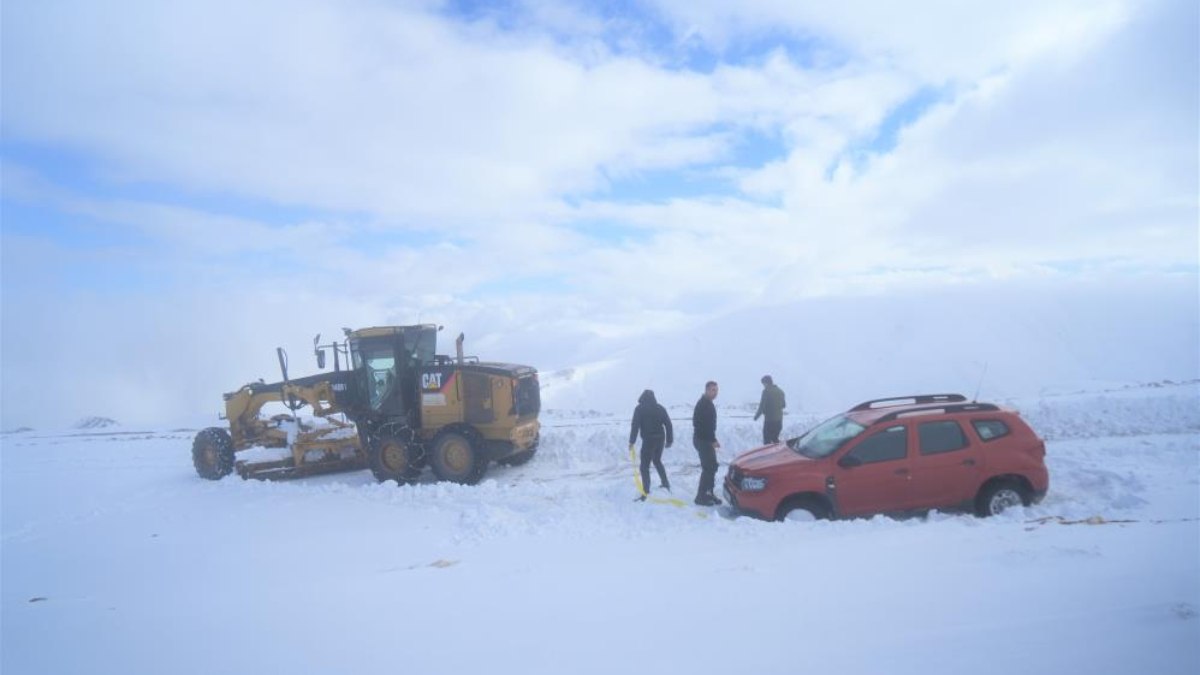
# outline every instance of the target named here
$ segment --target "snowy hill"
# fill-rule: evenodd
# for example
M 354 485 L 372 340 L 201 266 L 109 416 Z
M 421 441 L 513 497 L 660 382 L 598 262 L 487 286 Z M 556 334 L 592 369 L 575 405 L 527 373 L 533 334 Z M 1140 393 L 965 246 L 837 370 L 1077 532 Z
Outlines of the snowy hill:
M 654 389 L 664 405 L 692 405 L 710 378 L 721 383 L 720 404 L 753 409 L 760 392 L 759 377 L 769 373 L 788 394 L 789 411 L 835 411 L 871 397 L 949 390 L 992 399 L 1110 389 L 1150 382 L 1194 380 L 1200 376 L 1200 317 L 1195 310 L 1197 298 L 1193 283 L 1156 286 L 1151 292 L 1136 286 L 1056 288 L 1053 292 L 1036 285 L 1002 289 L 985 287 L 882 297 L 858 297 L 795 301 L 736 312 L 699 325 L 657 333 L 651 338 L 606 341 L 574 352 L 567 367 L 541 361 L 545 403 L 552 408 L 602 410 L 627 414 L 644 388 Z

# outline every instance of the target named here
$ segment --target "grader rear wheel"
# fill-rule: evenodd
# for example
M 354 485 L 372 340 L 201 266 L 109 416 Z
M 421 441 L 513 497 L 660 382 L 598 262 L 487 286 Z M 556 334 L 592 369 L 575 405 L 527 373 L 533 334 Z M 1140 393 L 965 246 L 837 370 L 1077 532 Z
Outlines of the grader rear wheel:
M 381 482 L 393 480 L 400 484 L 413 483 L 421 474 L 422 459 L 419 447 L 394 436 L 387 435 L 375 439 L 368 445 L 368 463 L 376 479 Z
M 434 438 L 429 460 L 435 474 L 442 480 L 469 485 L 477 483 L 482 477 L 487 467 L 487 459 L 478 443 L 473 443 L 473 436 L 455 431 L 443 431 Z

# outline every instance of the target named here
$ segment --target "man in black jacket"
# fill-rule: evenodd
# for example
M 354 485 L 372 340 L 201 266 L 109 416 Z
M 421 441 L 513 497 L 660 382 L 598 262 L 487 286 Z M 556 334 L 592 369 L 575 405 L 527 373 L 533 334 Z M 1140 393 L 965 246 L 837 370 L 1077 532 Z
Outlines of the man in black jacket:
M 713 402 L 718 392 L 718 384 L 714 381 L 707 381 L 704 394 L 700 397 L 695 406 L 692 420 L 694 432 L 693 442 L 701 463 L 701 475 L 695 504 L 707 506 L 718 505 L 722 503 L 713 493 L 718 465 L 715 452 L 721 446 L 716 439 L 716 410 Z
M 778 443 L 782 425 L 783 410 L 786 406 L 786 399 L 783 390 L 773 383 L 771 375 L 764 375 L 761 379 L 763 390 L 758 408 L 753 420 L 757 421 L 760 416 L 764 417 L 763 432 L 763 444 Z
M 652 462 L 660 478 L 661 487 L 669 491 L 670 485 L 661 459 L 664 446 L 669 447 L 673 444 L 673 428 L 666 409 L 657 402 L 653 391 L 648 389 L 641 394 L 633 414 L 629 441 L 631 453 L 640 431 L 642 439 L 640 466 L 641 483 L 643 492 L 639 499 L 644 499 L 650 490 L 650 482 L 649 467 Z

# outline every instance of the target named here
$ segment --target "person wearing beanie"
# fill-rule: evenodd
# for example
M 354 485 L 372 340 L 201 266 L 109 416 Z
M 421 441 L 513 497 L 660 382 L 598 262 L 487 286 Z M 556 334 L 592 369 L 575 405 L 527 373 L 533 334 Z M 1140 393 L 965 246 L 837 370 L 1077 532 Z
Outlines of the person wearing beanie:
M 647 389 L 641 395 L 633 413 L 629 441 L 631 454 L 639 433 L 642 438 L 640 465 L 641 482 L 643 493 L 638 499 L 644 499 L 650 490 L 650 481 L 649 466 L 653 464 L 660 479 L 660 486 L 669 492 L 670 484 L 662 460 L 663 448 L 673 445 L 673 427 L 666 409 L 657 402 L 653 390 Z

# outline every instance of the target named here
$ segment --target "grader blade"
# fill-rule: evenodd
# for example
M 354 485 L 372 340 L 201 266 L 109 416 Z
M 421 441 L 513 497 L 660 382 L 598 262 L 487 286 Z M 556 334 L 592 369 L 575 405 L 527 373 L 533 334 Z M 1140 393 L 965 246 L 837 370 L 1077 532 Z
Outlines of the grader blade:
M 350 457 L 310 460 L 298 466 L 291 457 L 275 461 L 248 462 L 240 461 L 235 464 L 235 471 L 244 479 L 269 480 L 282 480 L 326 474 L 361 470 L 367 467 L 365 458 L 357 455 Z
M 367 467 L 366 457 L 355 427 L 336 420 L 329 420 L 331 427 L 299 431 L 290 447 L 290 456 L 272 460 L 249 461 L 245 460 L 236 462 L 235 469 L 243 479 L 280 480 L 315 475 L 360 470 Z

